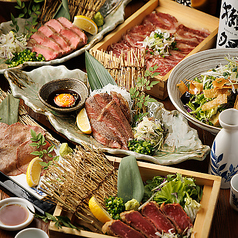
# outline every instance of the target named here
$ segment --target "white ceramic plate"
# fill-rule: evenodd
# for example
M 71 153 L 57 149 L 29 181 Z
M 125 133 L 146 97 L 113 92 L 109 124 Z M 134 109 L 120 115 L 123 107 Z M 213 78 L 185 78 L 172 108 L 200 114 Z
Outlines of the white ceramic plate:
M 179 63 L 172 71 L 169 77 L 167 84 L 167 88 L 169 97 L 171 101 L 178 111 L 182 113 L 186 119 L 187 119 L 197 126 L 203 129 L 208 131 L 213 134 L 217 134 L 220 130 L 220 128 L 203 123 L 187 113 L 180 98 L 182 96 L 179 90 L 176 85 L 182 80 L 186 85 L 189 82 L 184 79 L 192 80 L 196 77 L 201 75 L 201 73 L 205 72 L 215 67 L 220 64 L 225 65 L 228 63 L 224 58 L 229 55 L 232 57 L 238 57 L 238 49 L 231 49 L 225 48 L 227 49 L 212 49 L 199 52 L 186 58 Z
M 15 205 L 17 204 L 25 208 L 28 214 L 28 217 L 25 222 L 22 223 L 17 225 L 9 226 L 11 225 L 7 225 L 3 224 L 0 220 L 0 228 L 5 230 L 12 231 L 20 230 L 26 227 L 31 223 L 34 218 L 34 214 L 31 212 L 35 212 L 34 206 L 28 201 L 27 200 L 22 198 L 13 197 L 11 198 L 7 198 L 0 201 L 0 210 L 9 205 Z
M 45 115 L 56 130 L 66 136 L 70 140 L 77 143 L 81 143 L 84 142 L 90 145 L 93 145 L 99 148 L 104 152 L 116 155 L 135 155 L 137 159 L 152 162 L 158 164 L 170 165 L 179 163 L 189 159 L 204 160 L 210 150 L 209 146 L 203 145 L 199 139 L 197 132 L 189 126 L 186 119 L 176 110 L 171 112 L 164 109 L 163 104 L 161 103 L 152 104 L 150 111 L 153 112 L 155 117 L 161 120 L 167 130 L 170 139 L 167 142 L 166 151 L 160 151 L 153 156 L 149 156 L 126 150 L 113 149 L 103 146 L 95 140 L 92 136 L 84 134 L 77 128 L 75 120 L 75 115 L 71 115 L 67 117 L 63 117 L 58 115 L 42 104 L 38 98 L 37 93 L 41 85 L 51 80 L 59 78 L 71 77 L 79 79 L 86 82 L 87 78 L 85 73 L 79 69 L 69 70 L 64 66 L 43 66 L 29 72 L 25 72 L 19 69 L 20 74 L 25 74 L 31 77 L 33 84 L 28 84 L 22 79 L 17 79 L 18 84 L 24 85 L 23 89 L 19 88 L 14 82 L 15 79 L 8 73 L 12 70 L 5 71 L 5 75 L 9 82 L 14 97 L 23 99 L 26 105 L 30 107 L 34 111 Z M 173 146 L 174 142 L 177 146 Z
M 41 62 L 27 62 L 22 65 L 20 65 L 16 68 L 21 68 L 21 69 L 27 66 L 33 66 L 52 65 L 61 64 L 75 57 L 80 55 L 91 48 L 93 45 L 101 40 L 105 34 L 111 31 L 116 28 L 116 26 L 124 22 L 125 6 L 132 0 L 123 0 L 120 6 L 110 13 L 105 19 L 105 23 L 101 28 L 100 26 L 99 31 L 97 35 L 93 36 L 89 35 L 88 38 L 88 44 L 81 48 L 63 57 L 49 61 Z M 11 21 L 7 22 L 5 22 L 1 24 L 0 25 L 0 30 L 5 34 L 9 32 L 12 28 L 10 25 Z M 20 33 L 24 31 L 25 20 L 23 19 L 18 19 L 19 23 L 18 24 L 20 28 Z M 4 61 L 0 59 L 0 73 L 2 74 L 7 67 L 7 65 L 3 63 Z M 109 9 L 110 4 L 114 4 L 116 2 L 111 0 L 107 0 Z

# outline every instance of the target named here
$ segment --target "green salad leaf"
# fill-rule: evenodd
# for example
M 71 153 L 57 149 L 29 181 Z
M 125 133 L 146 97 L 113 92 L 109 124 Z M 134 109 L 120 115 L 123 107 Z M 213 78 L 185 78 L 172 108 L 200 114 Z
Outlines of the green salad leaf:
M 169 175 L 166 177 L 157 176 L 153 178 L 153 180 L 147 182 L 145 186 L 145 199 L 147 199 L 152 196 L 153 196 L 153 200 L 157 202 L 158 204 L 167 203 L 179 203 L 183 208 L 185 205 L 187 197 L 188 198 L 190 198 L 195 201 L 200 202 L 202 195 L 202 191 L 200 187 L 195 184 L 195 180 L 192 178 L 183 177 L 180 173 L 175 175 Z

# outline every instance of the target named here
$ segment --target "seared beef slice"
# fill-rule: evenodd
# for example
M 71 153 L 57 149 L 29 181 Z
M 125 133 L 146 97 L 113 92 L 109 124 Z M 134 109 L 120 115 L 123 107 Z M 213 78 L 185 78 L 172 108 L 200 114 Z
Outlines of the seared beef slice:
M 162 210 L 171 221 L 172 221 L 176 228 L 178 233 L 186 234 L 188 229 L 194 226 L 193 225 L 191 221 L 191 220 L 183 209 L 180 204 L 163 204 L 161 207 Z
M 173 233 L 177 232 L 176 231 L 174 226 L 171 222 L 162 212 L 159 207 L 157 203 L 153 201 L 146 204 L 142 209 L 142 215 L 146 216 L 149 220 L 153 223 L 160 233 L 165 232 L 163 233 L 167 233 L 170 231 Z
M 118 105 L 112 98 L 109 94 L 105 93 L 101 93 L 90 97 L 86 100 L 85 106 L 90 122 L 92 128 L 92 132 L 95 139 L 102 144 L 108 147 L 122 149 L 128 149 L 127 144 L 128 140 L 133 137 L 132 129 L 128 121 Z
M 107 222 L 103 225 L 102 229 L 103 233 L 110 235 L 116 236 L 122 238 L 144 238 L 144 235 L 137 231 L 132 228 L 121 221 L 119 220 L 114 220 Z
M 134 228 L 139 231 L 148 238 L 158 238 L 158 236 L 156 234 L 157 231 L 154 225 L 145 217 L 141 215 L 138 211 L 133 211 L 127 211 L 120 214 L 120 216 L 123 222 L 127 223 L 128 225 L 133 227 Z

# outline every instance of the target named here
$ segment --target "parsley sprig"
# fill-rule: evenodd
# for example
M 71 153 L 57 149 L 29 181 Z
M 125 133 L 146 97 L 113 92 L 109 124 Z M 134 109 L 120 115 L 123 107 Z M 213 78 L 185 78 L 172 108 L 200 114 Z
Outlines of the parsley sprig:
M 53 159 L 51 160 L 47 163 L 48 162 L 39 162 L 44 168 L 42 169 L 48 169 L 49 165 L 52 165 L 53 163 L 53 161 L 57 161 L 59 160 L 59 156 L 57 156 L 53 158 L 53 155 L 50 153 L 54 150 L 55 146 L 53 145 L 52 145 L 47 148 L 48 149 L 38 150 L 31 152 L 31 154 L 40 157 L 38 158 L 43 158 L 44 155 L 46 155 Z M 41 133 L 37 134 L 36 133 L 35 131 L 31 129 L 31 137 L 32 135 L 31 141 L 34 141 L 30 145 L 37 148 L 38 149 L 42 148 L 41 147 L 46 145 L 45 137 Z

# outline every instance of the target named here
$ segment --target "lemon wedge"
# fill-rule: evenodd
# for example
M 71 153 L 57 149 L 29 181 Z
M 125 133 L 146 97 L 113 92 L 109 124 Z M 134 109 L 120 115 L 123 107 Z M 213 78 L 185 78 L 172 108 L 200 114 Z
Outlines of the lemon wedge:
M 41 170 L 41 166 L 39 162 L 42 162 L 43 160 L 41 158 L 37 157 L 33 159 L 32 159 L 27 168 L 26 177 L 27 183 L 30 187 L 37 186 L 39 182 L 40 178 Z
M 73 24 L 78 27 L 82 30 L 83 30 L 91 34 L 92 35 L 96 35 L 98 31 L 98 28 L 95 22 L 91 19 L 87 17 L 82 15 L 77 15 L 79 16 L 75 16 L 74 19 Z
M 83 108 L 78 114 L 76 118 L 76 123 L 78 127 L 83 133 L 87 134 L 91 134 L 92 132 L 91 126 L 88 118 L 87 113 L 85 108 Z
M 109 214 L 98 202 L 94 196 L 93 195 L 90 199 L 88 205 L 89 203 L 89 208 L 92 213 L 100 222 L 105 223 L 108 221 L 112 220 L 112 218 Z

